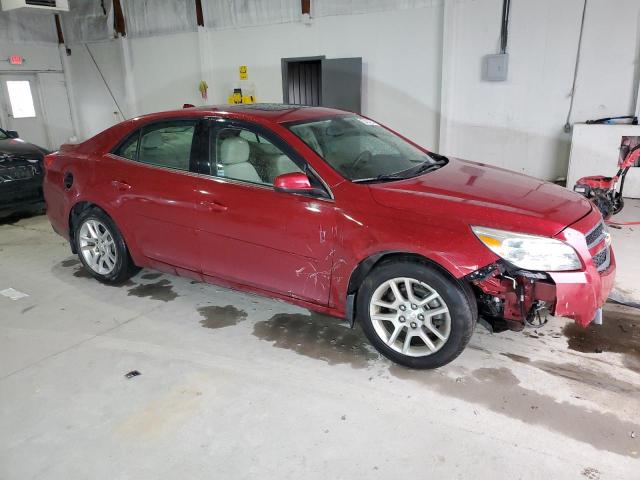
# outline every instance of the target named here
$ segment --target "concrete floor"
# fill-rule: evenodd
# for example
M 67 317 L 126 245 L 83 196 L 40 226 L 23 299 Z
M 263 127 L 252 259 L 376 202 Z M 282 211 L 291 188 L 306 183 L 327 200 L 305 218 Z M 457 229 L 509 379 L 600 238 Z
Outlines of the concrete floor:
M 602 326 L 583 331 L 564 319 L 554 319 L 542 330 L 492 335 L 479 326 L 468 348 L 454 363 L 437 371 L 407 371 L 377 356 L 359 329 L 351 331 L 338 320 L 315 315 L 284 303 L 144 270 L 124 287 L 108 287 L 86 277 L 63 240 L 52 232 L 45 217 L 37 216 L 0 226 L 0 290 L 11 287 L 30 296 L 15 300 L 0 295 L 0 479 L 122 479 L 367 478 L 556 478 L 618 479 L 639 477 L 640 457 L 640 310 L 608 304 Z M 613 231 L 623 280 L 640 278 L 628 269 L 638 268 L 640 228 Z M 128 379 L 123 375 L 137 369 L 142 375 Z M 633 205 L 627 208 L 640 220 L 640 209 Z

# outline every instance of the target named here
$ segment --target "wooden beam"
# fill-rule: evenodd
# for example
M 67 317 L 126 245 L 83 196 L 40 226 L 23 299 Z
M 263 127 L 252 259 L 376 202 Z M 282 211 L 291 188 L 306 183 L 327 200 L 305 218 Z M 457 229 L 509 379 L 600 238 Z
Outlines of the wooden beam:
M 304 14 L 310 14 L 311 4 L 311 0 L 301 0 L 301 13 Z
M 113 0 L 114 16 L 114 29 L 115 33 L 121 36 L 126 36 L 126 29 L 124 16 L 120 0 Z
M 54 14 L 56 29 L 58 41 L 58 44 L 64 44 L 64 38 L 60 20 L 59 14 Z
M 204 27 L 204 20 L 203 13 L 202 4 L 201 0 L 195 0 L 196 13 L 197 25 L 201 27 Z

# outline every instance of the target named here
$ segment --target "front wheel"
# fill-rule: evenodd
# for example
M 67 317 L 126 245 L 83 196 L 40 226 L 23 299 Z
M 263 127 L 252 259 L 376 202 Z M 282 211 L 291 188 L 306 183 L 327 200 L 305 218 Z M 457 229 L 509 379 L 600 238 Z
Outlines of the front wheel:
M 375 268 L 365 280 L 358 293 L 358 317 L 369 340 L 383 355 L 397 363 L 411 368 L 424 369 L 437 368 L 454 360 L 466 346 L 473 332 L 476 320 L 475 310 L 470 304 L 470 298 L 460 285 L 434 268 L 421 263 L 402 261 L 385 263 Z

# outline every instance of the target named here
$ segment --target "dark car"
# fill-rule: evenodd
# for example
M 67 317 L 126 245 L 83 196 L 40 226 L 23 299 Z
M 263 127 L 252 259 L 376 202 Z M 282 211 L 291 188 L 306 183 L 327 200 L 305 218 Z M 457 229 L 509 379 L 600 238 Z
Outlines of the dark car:
M 454 360 L 468 342 L 480 311 L 484 318 L 510 322 L 515 330 L 540 324 L 546 312 L 572 318 L 583 327 L 598 319 L 614 280 L 615 262 L 602 216 L 586 199 L 562 187 L 502 169 L 440 156 L 421 148 L 371 119 L 342 111 L 324 108 L 259 104 L 248 106 L 202 107 L 142 116 L 121 123 L 78 145 L 63 145 L 57 153 L 45 156 L 47 213 L 55 230 L 68 239 L 87 271 L 98 280 L 112 284 L 122 283 L 142 266 L 266 295 L 359 323 L 375 347 L 394 361 L 413 368 L 433 368 Z
M 43 157 L 50 152 L 45 149 L 20 139 L 18 133 L 14 131 L 7 131 L 0 129 L 0 217 L 19 212 L 36 210 L 44 207 L 44 201 L 42 189 L 42 184 L 44 176 Z

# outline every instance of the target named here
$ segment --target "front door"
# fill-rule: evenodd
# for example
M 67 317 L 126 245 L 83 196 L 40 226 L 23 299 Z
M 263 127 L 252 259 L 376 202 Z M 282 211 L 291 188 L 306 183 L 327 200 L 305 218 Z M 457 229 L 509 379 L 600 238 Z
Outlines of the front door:
M 50 148 L 43 117 L 36 76 L 32 74 L 2 74 L 0 78 L 2 93 L 2 107 L 6 121 L 6 129 L 18 131 L 21 139 L 44 148 Z
M 335 216 L 333 199 L 276 192 L 273 187 L 273 180 L 277 175 L 306 169 L 305 163 L 287 145 L 269 136 L 268 132 L 252 126 L 215 122 L 217 127 L 211 134 L 211 151 L 214 158 L 210 171 L 199 178 L 197 209 L 202 269 L 204 274 L 255 287 L 264 290 L 324 305 L 328 304 L 332 272 L 334 268 Z
M 132 135 L 112 153 L 101 158 L 96 167 L 96 176 L 102 187 L 116 205 L 114 209 L 129 236 L 134 237 L 136 246 L 149 259 L 193 271 L 200 271 L 197 243 L 194 193 L 198 177 L 190 169 L 202 123 L 194 120 L 170 120 L 147 125 Z

